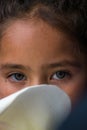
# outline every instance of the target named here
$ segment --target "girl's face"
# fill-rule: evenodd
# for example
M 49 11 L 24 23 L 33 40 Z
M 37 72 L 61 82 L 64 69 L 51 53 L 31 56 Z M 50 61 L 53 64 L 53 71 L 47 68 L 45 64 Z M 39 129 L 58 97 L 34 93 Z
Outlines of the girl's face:
M 53 84 L 58 86 L 66 92 L 70 97 L 72 101 L 72 102 L 76 101 L 79 96 L 82 92 L 84 88 L 86 85 L 85 70 L 84 63 L 81 57 L 78 53 L 78 51 L 76 55 L 76 49 L 74 48 L 76 43 L 74 40 L 72 40 L 66 35 L 64 33 L 53 28 L 44 22 L 41 21 L 37 22 L 21 21 L 17 21 L 13 23 L 12 23 L 5 31 L 0 43 L 0 94 L 0 98 L 6 97 L 7 96 L 25 87 L 33 85 L 42 84 Z

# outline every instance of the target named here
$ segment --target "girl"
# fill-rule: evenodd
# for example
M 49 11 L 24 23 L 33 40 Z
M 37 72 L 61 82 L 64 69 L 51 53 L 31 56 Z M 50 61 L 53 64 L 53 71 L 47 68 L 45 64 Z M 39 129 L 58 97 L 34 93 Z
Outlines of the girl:
M 53 84 L 58 86 L 66 92 L 69 96 L 71 98 L 72 104 L 76 102 L 85 90 L 87 83 L 87 67 L 86 69 L 87 63 L 86 59 L 87 51 L 87 7 L 86 9 L 87 4 L 87 0 L 76 0 L 78 1 L 70 0 L 14 0 L 0 0 L 0 58 L 0 98 L 3 98 L 27 86 L 35 85 L 40 84 Z

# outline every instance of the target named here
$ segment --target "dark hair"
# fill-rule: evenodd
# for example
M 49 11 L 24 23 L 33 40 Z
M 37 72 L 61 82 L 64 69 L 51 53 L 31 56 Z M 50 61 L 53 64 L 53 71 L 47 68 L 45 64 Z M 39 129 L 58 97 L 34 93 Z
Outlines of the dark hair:
M 52 26 L 56 28 L 59 28 L 65 31 L 75 37 L 79 42 L 80 48 L 84 50 L 87 54 L 87 47 L 86 49 L 87 43 L 87 0 L 0 0 L 0 24 L 3 24 L 10 20 L 18 18 L 38 18 L 43 20 L 50 24 Z

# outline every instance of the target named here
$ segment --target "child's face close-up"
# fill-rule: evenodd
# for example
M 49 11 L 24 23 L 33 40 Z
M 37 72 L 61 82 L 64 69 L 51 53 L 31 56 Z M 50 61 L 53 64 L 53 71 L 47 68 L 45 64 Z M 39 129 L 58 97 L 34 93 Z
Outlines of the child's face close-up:
M 84 62 L 81 57 L 78 48 L 76 51 L 75 46 L 75 44 L 77 44 L 74 39 L 68 37 L 66 34 L 59 30 L 54 28 L 42 21 L 36 22 L 19 20 L 14 22 L 9 26 L 5 30 L 1 39 L 0 46 L 0 98 L 6 97 L 7 96 L 15 92 L 24 88 L 24 87 L 41 84 L 51 84 L 56 85 L 65 91 L 70 97 L 73 103 L 74 102 L 75 102 L 83 91 L 86 84 L 85 71 Z

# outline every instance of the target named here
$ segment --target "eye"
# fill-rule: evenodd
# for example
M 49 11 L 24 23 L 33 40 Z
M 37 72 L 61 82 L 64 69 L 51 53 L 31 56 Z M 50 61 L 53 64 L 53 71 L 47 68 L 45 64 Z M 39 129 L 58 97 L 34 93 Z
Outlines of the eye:
M 68 72 L 62 71 L 58 71 L 52 75 L 51 78 L 51 79 L 60 80 L 61 80 L 67 77 L 68 76 L 70 76 L 70 73 Z
M 11 81 L 17 82 L 21 82 L 25 80 L 26 80 L 26 76 L 24 74 L 20 73 L 15 73 L 11 74 L 7 77 L 10 78 Z

